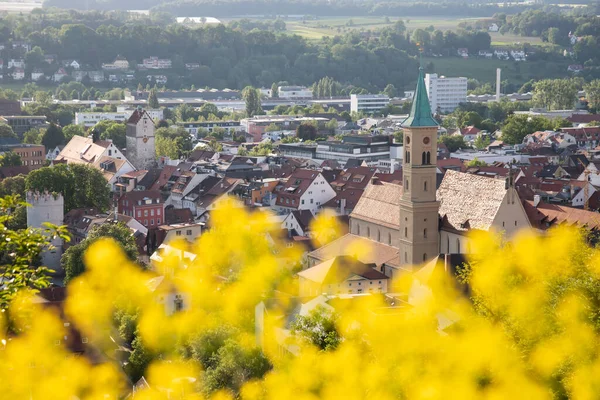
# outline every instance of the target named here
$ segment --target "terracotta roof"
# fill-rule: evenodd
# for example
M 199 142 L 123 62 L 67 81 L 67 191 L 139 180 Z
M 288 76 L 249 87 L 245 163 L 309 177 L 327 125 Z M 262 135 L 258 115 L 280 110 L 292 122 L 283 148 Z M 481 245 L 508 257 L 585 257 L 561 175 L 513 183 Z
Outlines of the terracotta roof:
M 0 170 L 0 179 L 1 179 L 18 176 L 19 175 L 26 175 L 32 170 L 32 166 L 11 166 L 7 167 L 1 167 Z
M 107 181 L 110 181 L 114 176 L 128 161 L 125 159 L 118 159 L 107 156 L 103 156 L 99 158 L 92 165 L 101 172 Z
M 88 164 L 93 163 L 105 152 L 105 148 L 93 142 L 92 138 L 86 138 L 75 134 L 62 150 L 56 158 L 56 160 L 65 160 L 69 163 L 84 163 Z
M 566 224 L 581 227 L 586 227 L 589 229 L 600 229 L 600 214 L 595 212 L 554 204 L 549 204 L 541 202 L 535 208 L 532 201 L 527 200 L 522 203 L 530 221 L 533 226 L 539 229 L 545 230 L 557 224 Z
M 176 166 L 167 165 L 165 166 L 164 166 L 159 176 L 150 189 L 153 190 L 160 190 L 169 180 L 178 167 Z
M 314 217 L 313 213 L 309 210 L 293 210 L 292 213 L 294 217 L 304 232 L 309 228 L 310 224 L 314 218 Z
M 374 268 L 378 267 L 374 263 L 368 264 L 362 262 L 351 256 L 339 256 L 323 262 L 313 267 L 297 273 L 302 278 L 315 282 L 323 284 L 335 284 L 343 282 L 356 275 L 369 280 L 386 280 L 388 277 Z
M 163 203 L 160 192 L 155 190 L 146 190 L 142 191 L 133 191 L 124 193 L 119 200 L 120 201 L 123 199 L 136 203 L 145 199 L 151 199 L 153 204 L 159 204 Z
M 399 256 L 399 252 L 397 248 L 362 237 L 351 234 L 347 234 L 335 240 L 324 246 L 310 253 L 309 257 L 319 261 L 325 261 L 338 256 L 347 255 L 355 257 L 360 261 L 364 263 L 373 263 L 379 266 L 393 260 Z
M 193 214 L 189 208 L 177 209 L 168 206 L 165 210 L 165 224 L 168 225 L 186 223 L 190 223 L 194 222 L 194 218 Z
M 152 120 L 148 114 L 147 111 L 143 110 L 136 109 L 132 114 L 129 119 L 128 118 L 127 124 L 132 124 L 136 125 L 143 117 L 145 115 L 146 115 Z
M 600 121 L 600 114 L 574 114 L 571 116 L 566 118 L 569 122 L 576 123 L 589 123 L 595 121 Z
M 460 131 L 461 135 L 465 136 L 466 135 L 477 135 L 477 134 L 482 131 L 474 126 L 468 126 L 464 128 L 461 128 Z
M 403 175 L 402 169 L 398 169 L 392 173 L 376 173 L 375 176 L 379 181 L 384 182 L 393 183 L 398 185 L 402 185 L 402 181 Z
M 350 216 L 352 218 L 372 222 L 377 224 L 395 229 L 399 229 L 400 225 L 400 217 L 399 213 L 400 209 L 400 200 L 403 192 L 402 186 L 391 183 L 382 182 L 368 185 L 358 203 L 354 208 Z
M 369 183 L 371 178 L 375 175 L 377 168 L 371 167 L 352 167 L 340 172 L 338 176 L 331 182 L 331 186 L 336 190 L 343 188 L 355 188 L 364 189 Z
M 474 229 L 489 230 L 506 194 L 505 180 L 464 173 L 448 170 L 445 175 L 437 192 L 437 198 L 440 203 L 439 213 L 441 217 L 446 217 L 448 221 L 455 229 L 460 230 Z
M 293 208 L 297 208 L 300 203 L 299 199 L 307 190 L 315 179 L 320 175 L 319 171 L 304 169 L 296 169 L 288 179 L 283 188 L 278 194 L 276 204 L 282 206 Z M 291 199 L 295 200 L 294 202 L 288 201 L 288 204 L 283 201 L 287 199 Z
M 341 191 L 337 192 L 335 197 L 327 202 L 322 206 L 327 207 L 337 208 L 341 206 L 341 201 L 345 199 L 345 210 L 352 210 L 356 205 L 362 196 L 365 190 L 360 189 L 348 188 Z

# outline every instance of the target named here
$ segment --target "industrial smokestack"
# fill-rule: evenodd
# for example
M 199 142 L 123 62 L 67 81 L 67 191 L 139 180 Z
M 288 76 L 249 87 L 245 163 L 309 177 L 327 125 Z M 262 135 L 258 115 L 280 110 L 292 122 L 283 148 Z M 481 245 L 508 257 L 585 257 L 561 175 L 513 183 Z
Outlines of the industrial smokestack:
M 496 73 L 496 101 L 498 102 L 500 101 L 501 87 L 501 68 L 497 68 Z

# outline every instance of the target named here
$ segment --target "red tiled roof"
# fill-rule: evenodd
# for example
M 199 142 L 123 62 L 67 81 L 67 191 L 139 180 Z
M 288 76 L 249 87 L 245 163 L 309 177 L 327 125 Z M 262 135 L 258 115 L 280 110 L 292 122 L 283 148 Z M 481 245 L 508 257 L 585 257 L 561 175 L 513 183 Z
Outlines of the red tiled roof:
M 545 230 L 557 224 L 566 224 L 581 227 L 586 227 L 589 229 L 600 229 L 600 214 L 595 212 L 554 204 L 549 204 L 541 202 L 535 208 L 533 201 L 523 201 L 524 208 L 531 223 L 535 227 L 539 229 Z
M 466 135 L 477 135 L 477 134 L 482 131 L 474 126 L 466 126 L 468 127 L 462 128 L 461 127 L 460 132 L 463 136 Z
M 310 186 L 316 177 L 320 175 L 319 171 L 303 169 L 296 169 L 288 179 L 283 188 L 278 194 L 276 204 L 282 206 L 294 208 L 297 208 L 300 202 L 299 199 L 306 191 Z M 288 200 L 287 204 L 285 200 Z M 288 201 L 293 199 L 294 201 Z
M 600 121 L 600 114 L 574 114 L 566 119 L 569 120 L 567 121 L 574 123 L 589 123 L 595 121 Z

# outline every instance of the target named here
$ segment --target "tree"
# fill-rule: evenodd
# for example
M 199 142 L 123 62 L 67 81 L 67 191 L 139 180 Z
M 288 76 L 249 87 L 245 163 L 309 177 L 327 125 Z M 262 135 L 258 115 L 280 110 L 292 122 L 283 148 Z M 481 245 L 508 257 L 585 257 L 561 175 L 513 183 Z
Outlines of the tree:
M 385 94 L 389 97 L 391 98 L 395 98 L 398 94 L 397 95 L 397 90 L 394 85 L 390 84 L 388 84 L 385 88 L 383 92 Z
M 59 90 L 58 96 L 59 100 L 63 100 L 63 101 L 68 99 L 68 96 L 65 90 L 61 90 L 60 92 Z
M 152 89 L 149 94 L 148 101 L 148 107 L 151 109 L 156 109 L 160 108 L 160 104 L 158 100 L 156 89 Z
M 331 120 L 326 123 L 325 127 L 332 133 L 334 133 L 338 128 L 338 121 L 334 118 L 331 119 Z
M 526 136 L 535 132 L 544 130 L 553 129 L 553 125 L 552 121 L 543 117 L 530 117 L 526 115 L 512 114 L 507 118 L 502 130 L 502 140 L 508 144 L 520 144 Z
M 440 137 L 440 141 L 447 147 L 450 152 L 454 152 L 460 149 L 466 148 L 467 146 L 462 135 L 444 135 Z
M 43 144 L 46 149 L 52 149 L 59 145 L 65 144 L 65 137 L 62 129 L 55 124 L 51 123 L 44 133 L 41 139 L 41 144 Z
M 92 208 L 102 211 L 108 210 L 110 203 L 110 190 L 106 180 L 100 171 L 90 166 L 83 164 L 59 164 L 51 167 L 45 167 L 32 171 L 27 175 L 26 182 L 26 190 L 42 192 L 46 191 L 63 194 L 65 205 L 65 213 L 75 208 Z
M 24 209 L 26 204 L 20 200 L 18 195 L 0 198 L 0 280 L 4 283 L 0 293 L 0 313 L 7 311 L 8 306 L 18 293 L 23 290 L 30 290 L 35 293 L 40 289 L 48 287 L 51 282 L 50 276 L 51 270 L 44 266 L 39 266 L 39 257 L 44 250 L 53 250 L 47 237 L 57 235 L 67 242 L 69 238 L 65 229 L 48 224 L 42 229 L 36 229 L 29 227 L 22 229 L 10 229 L 9 227 L 15 216 L 15 210 L 19 208 Z
M 168 157 L 172 159 L 178 159 L 178 155 L 177 146 L 174 140 L 167 137 L 163 137 L 157 136 L 155 140 L 155 148 L 156 156 L 159 157 L 164 156 Z
M 219 115 L 219 111 L 216 105 L 212 103 L 204 103 L 200 109 L 200 113 L 206 118 L 211 114 L 215 115 Z
M 336 327 L 338 315 L 331 312 L 320 305 L 306 316 L 299 315 L 292 324 L 291 329 L 292 333 L 298 337 L 303 341 L 307 342 L 324 351 L 335 350 L 343 340 Z
M 482 150 L 486 148 L 490 144 L 490 140 L 489 136 L 485 135 L 480 135 L 475 138 L 474 143 L 474 147 L 479 150 Z
M 280 129 L 282 128 L 277 125 L 278 124 L 272 123 L 265 128 L 265 132 L 274 132 L 282 130 Z
M 573 79 L 547 79 L 539 81 L 534 84 L 534 88 L 532 102 L 538 107 L 542 107 L 549 110 L 572 109 L 574 105 L 578 91 L 578 87 L 577 82 Z
M 135 338 L 132 342 L 132 351 L 129 357 L 127 365 L 125 367 L 125 371 L 131 380 L 135 382 L 141 378 L 149 365 L 153 358 L 152 354 L 143 343 L 140 335 L 136 332 Z
M 245 146 L 240 145 L 239 147 L 238 145 L 237 154 L 239 156 L 247 156 L 249 153 Z
M 398 130 L 393 133 L 394 142 L 402 144 L 403 142 L 403 130 Z
M 74 278 L 82 274 L 85 270 L 84 254 L 89 247 L 95 242 L 101 238 L 111 238 L 116 241 L 131 261 L 135 261 L 138 256 L 138 251 L 136 242 L 131 229 L 120 221 L 115 223 L 108 223 L 94 226 L 85 240 L 76 245 L 70 247 L 66 250 L 61 259 L 61 265 L 65 272 L 65 285 Z
M 126 125 L 122 123 L 114 123 L 109 127 L 100 135 L 101 139 L 111 139 L 116 147 L 121 149 L 126 147 Z
M 83 126 L 81 125 L 72 124 L 66 126 L 62 129 L 65 140 L 65 143 L 68 143 L 74 135 L 85 137 L 85 131 Z
M 468 167 L 476 167 L 487 166 L 488 164 L 484 161 L 480 160 L 476 157 L 465 164 Z
M 589 107 L 597 111 L 600 109 L 600 79 L 595 79 L 597 80 L 593 80 L 584 86 L 584 89 L 588 103 Z
M 15 138 L 17 137 L 12 128 L 12 127 L 7 124 L 3 123 L 0 123 L 0 138 L 4 137 L 7 138 Z
M 90 100 L 91 95 L 89 90 L 87 89 L 86 89 L 82 92 L 81 97 L 81 99 L 84 100 Z
M 278 86 L 277 83 L 273 82 L 271 88 L 271 97 L 274 98 L 279 98 Z
M 317 137 L 317 129 L 315 125 L 311 123 L 305 123 L 302 123 L 297 127 L 296 132 L 296 136 L 300 139 L 304 141 L 311 140 L 315 140 Z
M 71 91 L 70 96 L 71 99 L 75 100 L 79 99 L 80 96 L 78 91 L 74 89 L 74 90 Z
M 261 103 L 260 94 L 258 90 L 251 86 L 246 86 L 242 92 L 242 96 L 245 102 L 245 108 L 247 116 L 250 117 L 263 114 Z
M 18 154 L 11 151 L 8 151 L 1 155 L 0 156 L 0 167 L 10 167 L 21 166 L 22 162 L 21 158 Z
M 39 129 L 33 128 L 24 133 L 23 139 L 23 143 L 32 144 L 40 144 L 42 135 L 41 134 Z

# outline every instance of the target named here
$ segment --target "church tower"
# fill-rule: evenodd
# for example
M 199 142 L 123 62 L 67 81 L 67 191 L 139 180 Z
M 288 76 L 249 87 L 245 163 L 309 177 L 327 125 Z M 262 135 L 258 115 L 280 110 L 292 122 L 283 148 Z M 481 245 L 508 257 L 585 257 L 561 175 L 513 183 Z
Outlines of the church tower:
M 156 164 L 155 145 L 155 127 L 154 122 L 148 113 L 139 106 L 133 113 L 127 122 L 126 131 L 126 137 L 127 159 L 133 164 L 136 169 L 141 170 L 149 169 Z
M 439 254 L 438 216 L 439 204 L 436 200 L 437 136 L 438 122 L 433 118 L 424 80 L 423 68 L 421 66 L 410 115 L 402 124 L 404 133 L 403 144 L 404 155 L 403 162 L 403 193 L 400 202 L 400 235 L 399 252 L 401 265 L 417 265 L 431 259 Z

